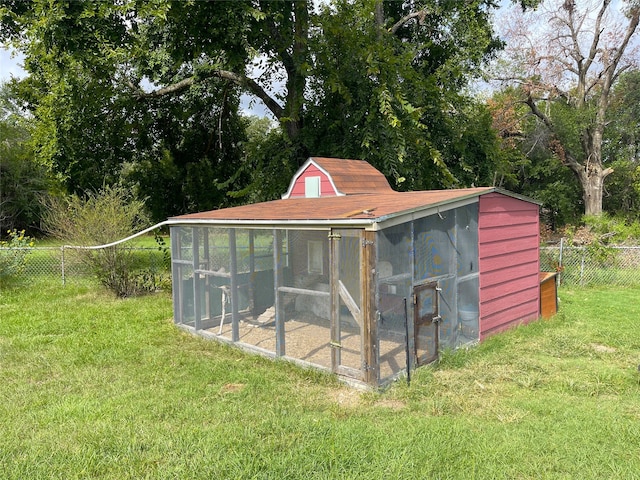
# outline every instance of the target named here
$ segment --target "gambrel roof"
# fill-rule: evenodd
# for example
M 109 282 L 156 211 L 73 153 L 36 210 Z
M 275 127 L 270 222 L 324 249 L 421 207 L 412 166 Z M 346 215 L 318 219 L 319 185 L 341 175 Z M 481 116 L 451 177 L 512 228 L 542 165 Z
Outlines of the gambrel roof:
M 354 160 L 320 157 L 311 157 L 301 166 L 292 179 L 287 192 L 283 195 L 282 199 L 305 197 L 304 180 L 310 176 L 320 176 L 323 187 L 321 196 L 343 196 L 364 193 L 388 193 L 393 191 L 385 176 L 365 160 Z
M 255 226 L 279 228 L 310 227 L 324 228 L 342 226 L 375 230 L 413 219 L 427 216 L 476 202 L 481 195 L 496 192 L 534 203 L 538 202 L 494 187 L 486 187 L 407 192 L 397 192 L 391 189 L 387 180 L 380 172 L 364 161 L 312 157 L 300 168 L 292 180 L 288 192 L 279 200 L 184 215 L 170 219 L 172 224 L 197 224 L 202 223 L 233 226 Z M 296 185 L 304 184 L 303 177 L 310 167 L 320 167 L 332 180 L 336 193 L 320 196 L 316 198 L 307 198 L 302 194 L 296 194 Z

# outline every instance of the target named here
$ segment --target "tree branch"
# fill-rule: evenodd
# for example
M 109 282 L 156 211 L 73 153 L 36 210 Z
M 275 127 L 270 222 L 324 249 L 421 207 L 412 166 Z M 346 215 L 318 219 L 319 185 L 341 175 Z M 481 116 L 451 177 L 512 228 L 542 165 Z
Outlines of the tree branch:
M 598 46 L 600 42 L 600 37 L 603 31 L 602 27 L 601 29 L 602 20 L 610 3 L 610 0 L 604 0 L 600 9 L 597 15 L 594 30 L 594 35 L 585 67 L 585 76 L 591 65 L 595 60 L 596 54 L 598 50 Z
M 391 27 L 388 29 L 389 33 L 394 34 L 403 26 L 414 18 L 418 18 L 419 23 L 423 22 L 428 12 L 426 8 L 425 9 L 409 14 L 402 18 Z
M 540 119 L 551 132 L 555 131 L 554 130 L 553 125 L 551 121 L 548 116 L 543 113 L 539 108 L 532 96 L 528 94 L 525 102 L 530 108 L 533 114 Z
M 193 85 L 197 83 L 200 78 L 216 77 L 230 81 L 246 90 L 259 98 L 274 115 L 278 119 L 282 118 L 284 110 L 275 99 L 268 94 L 256 81 L 243 75 L 238 74 L 234 72 L 223 70 L 213 70 L 204 74 L 188 77 L 176 83 L 148 92 L 141 89 L 139 85 L 128 82 L 129 87 L 134 91 L 135 95 L 139 98 L 147 99 L 158 98 L 169 95 L 174 95 L 179 94 L 187 90 Z

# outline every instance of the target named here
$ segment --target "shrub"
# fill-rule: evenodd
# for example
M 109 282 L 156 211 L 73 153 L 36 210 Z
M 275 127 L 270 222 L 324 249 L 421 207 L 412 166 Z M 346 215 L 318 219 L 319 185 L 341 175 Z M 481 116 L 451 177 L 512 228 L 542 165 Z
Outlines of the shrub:
M 619 245 L 628 243 L 636 245 L 640 239 L 640 221 L 631 219 L 604 214 L 599 216 L 588 216 L 584 218 L 584 222 L 589 229 L 597 235 L 601 243 Z
M 130 236 L 146 226 L 148 222 L 144 202 L 134 199 L 131 192 L 121 187 L 106 187 L 95 193 L 89 193 L 83 197 L 75 195 L 66 198 L 49 201 L 44 219 L 46 230 L 55 237 L 73 246 L 82 247 L 105 245 Z M 134 251 L 122 244 L 98 249 L 79 249 L 82 260 L 103 285 L 121 297 L 133 296 L 157 289 L 157 285 L 150 282 L 148 275 L 142 274 L 136 269 L 137 260 Z
M 0 282 L 4 282 L 8 280 L 16 277 L 23 273 L 25 267 L 28 254 L 30 253 L 34 243 L 33 239 L 25 234 L 24 230 L 19 231 L 15 230 L 7 230 L 8 240 L 4 241 L 0 241 L 0 275 Z

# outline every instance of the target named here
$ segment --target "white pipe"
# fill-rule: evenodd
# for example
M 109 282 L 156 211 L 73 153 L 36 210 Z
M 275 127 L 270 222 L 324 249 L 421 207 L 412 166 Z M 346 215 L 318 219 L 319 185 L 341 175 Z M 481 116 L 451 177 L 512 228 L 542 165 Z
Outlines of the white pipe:
M 108 244 L 95 246 L 81 246 L 63 245 L 62 248 L 66 248 L 88 250 L 94 250 L 111 247 L 125 242 L 137 237 L 145 234 L 149 232 L 165 225 L 172 224 L 168 221 L 164 221 L 145 229 L 128 237 Z

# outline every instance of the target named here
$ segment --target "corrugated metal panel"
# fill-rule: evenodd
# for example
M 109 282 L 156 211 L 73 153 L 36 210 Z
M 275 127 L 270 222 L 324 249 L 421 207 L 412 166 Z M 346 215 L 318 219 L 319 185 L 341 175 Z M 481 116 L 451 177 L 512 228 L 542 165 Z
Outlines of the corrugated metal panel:
M 499 193 L 490 193 L 480 197 L 479 209 L 480 317 L 480 334 L 481 338 L 491 333 L 505 329 L 512 325 L 536 319 L 539 315 L 539 206 L 533 203 Z

